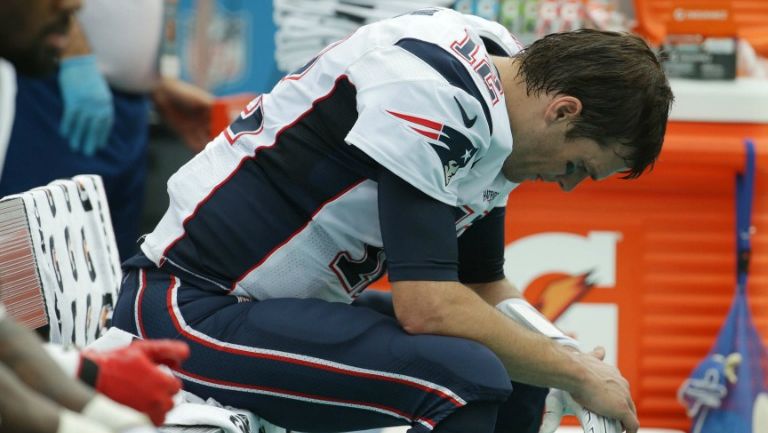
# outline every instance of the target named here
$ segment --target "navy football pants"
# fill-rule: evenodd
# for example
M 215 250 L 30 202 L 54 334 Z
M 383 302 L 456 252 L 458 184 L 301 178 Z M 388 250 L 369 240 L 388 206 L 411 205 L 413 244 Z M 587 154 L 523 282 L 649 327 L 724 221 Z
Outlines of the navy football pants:
M 192 356 L 175 372 L 184 382 L 185 389 L 204 398 L 211 397 L 224 404 L 247 409 L 277 425 L 304 432 L 348 431 L 407 424 L 412 426 L 412 432 L 445 431 L 442 424 L 472 425 L 472 416 L 488 416 L 488 408 L 499 408 L 496 432 L 535 433 L 540 423 L 546 390 L 514 383 L 514 393 L 502 363 L 490 350 L 478 343 L 458 338 L 430 335 L 412 335 L 405 333 L 394 318 L 386 314 L 386 300 L 377 302 L 380 307 L 353 306 L 314 299 L 278 299 L 255 301 L 193 287 L 160 269 L 128 269 L 113 319 L 113 325 L 146 338 L 171 338 L 188 342 Z M 495 420 L 477 420 L 477 433 L 490 432 Z

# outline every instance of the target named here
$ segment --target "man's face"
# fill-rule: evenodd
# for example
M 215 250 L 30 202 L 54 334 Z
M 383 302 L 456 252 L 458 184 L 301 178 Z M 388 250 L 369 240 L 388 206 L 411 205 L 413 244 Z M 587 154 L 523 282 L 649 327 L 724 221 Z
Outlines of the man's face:
M 510 124 L 513 137 L 513 151 L 506 159 L 502 170 L 505 177 L 515 183 L 530 181 L 557 182 L 562 190 L 571 191 L 587 177 L 597 180 L 601 180 L 627 168 L 628 164 L 626 156 L 631 154 L 632 149 L 615 141 L 602 145 L 593 139 L 583 138 L 568 139 L 566 137 L 581 114 L 582 106 L 580 99 L 564 94 L 541 94 L 527 97 L 525 110 L 513 110 L 515 106 L 510 109 L 515 115 L 510 117 Z
M 628 149 L 617 143 L 602 145 L 591 139 L 581 138 L 566 140 L 563 133 L 559 138 L 555 137 L 543 137 L 528 151 L 515 156 L 515 150 L 508 158 L 504 166 L 504 174 L 511 181 L 518 183 L 529 181 L 557 182 L 563 191 L 571 191 L 586 178 L 601 180 L 627 168 L 627 161 L 620 155 L 627 155 Z
M 21 73 L 29 75 L 41 75 L 52 71 L 68 42 L 67 34 L 69 30 L 72 14 L 81 6 L 81 0 L 0 0 L 0 57 L 4 58 L 13 63 L 17 70 Z

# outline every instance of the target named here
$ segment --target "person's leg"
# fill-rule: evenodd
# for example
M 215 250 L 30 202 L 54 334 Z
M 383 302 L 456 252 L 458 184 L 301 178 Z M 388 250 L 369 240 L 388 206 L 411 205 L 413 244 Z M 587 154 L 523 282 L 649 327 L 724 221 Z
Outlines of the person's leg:
M 482 417 L 490 411 L 475 409 L 474 403 L 500 404 L 511 391 L 506 371 L 496 356 L 482 345 L 463 339 L 430 335 L 411 335 L 404 332 L 394 319 L 369 309 L 311 299 L 280 299 L 252 302 L 187 286 L 178 279 L 158 270 L 134 271 L 128 274 L 115 311 L 113 324 L 147 338 L 177 338 L 190 343 L 191 356 L 177 372 L 187 390 L 205 398 L 211 397 L 224 404 L 249 409 L 273 423 L 298 431 L 346 431 L 405 424 L 411 424 L 413 432 L 426 432 L 438 427 L 455 412 L 458 419 Z M 485 423 L 492 426 L 493 418 Z
M 541 424 L 544 408 L 544 402 L 549 389 L 532 386 L 512 381 L 513 390 L 508 399 L 498 407 L 498 416 L 495 429 L 495 433 L 537 433 Z M 360 307 L 370 308 L 383 314 L 394 317 L 394 310 L 392 304 L 390 292 L 372 291 L 366 291 L 360 295 L 353 305 Z
M 3 391 L 0 395 L 0 432 L 24 433 L 29 432 L 55 432 L 59 422 L 59 413 L 61 409 L 49 399 L 42 396 L 28 387 L 17 378 L 13 372 L 4 365 L 0 364 L 0 387 Z
M 374 290 L 366 290 L 357 297 L 352 305 L 358 307 L 363 307 L 368 308 L 393 318 L 395 317 L 394 306 L 393 307 L 391 292 L 387 292 Z
M 480 402 L 475 402 L 467 405 L 451 414 L 434 429 L 432 433 L 493 433 L 495 430 L 496 418 L 499 407 L 498 403 Z
M 537 433 L 541 425 L 544 408 L 544 401 L 548 392 L 548 388 L 542 388 L 516 382 L 512 382 L 513 391 L 507 400 L 499 408 L 495 432 L 498 433 Z

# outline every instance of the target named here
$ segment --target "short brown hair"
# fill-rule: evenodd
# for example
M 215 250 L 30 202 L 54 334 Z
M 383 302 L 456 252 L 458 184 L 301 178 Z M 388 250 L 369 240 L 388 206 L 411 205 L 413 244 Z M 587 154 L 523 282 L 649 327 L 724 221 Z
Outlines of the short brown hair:
M 629 163 L 625 178 L 636 178 L 653 165 L 660 153 L 673 96 L 672 92 L 659 60 L 643 39 L 633 34 L 582 29 L 577 31 L 552 34 L 538 40 L 515 56 L 519 61 L 519 75 L 525 82 L 528 94 L 552 93 L 569 95 L 578 98 L 582 104 L 582 111 L 567 134 L 567 138 L 590 138 L 604 145 L 613 139 L 633 149 L 630 155 L 620 155 Z

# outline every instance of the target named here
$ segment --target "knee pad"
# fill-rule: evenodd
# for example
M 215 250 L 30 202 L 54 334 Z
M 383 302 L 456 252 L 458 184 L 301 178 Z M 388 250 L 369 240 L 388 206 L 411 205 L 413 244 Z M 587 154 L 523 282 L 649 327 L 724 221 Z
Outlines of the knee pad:
M 475 389 L 486 397 L 495 394 L 503 400 L 512 390 L 508 372 L 498 356 L 485 346 L 474 341 L 453 337 L 425 336 L 432 339 L 420 346 L 420 357 L 426 361 L 434 364 L 434 369 L 450 377 L 450 380 L 462 382 L 460 389 Z M 419 339 L 422 336 L 414 336 Z

